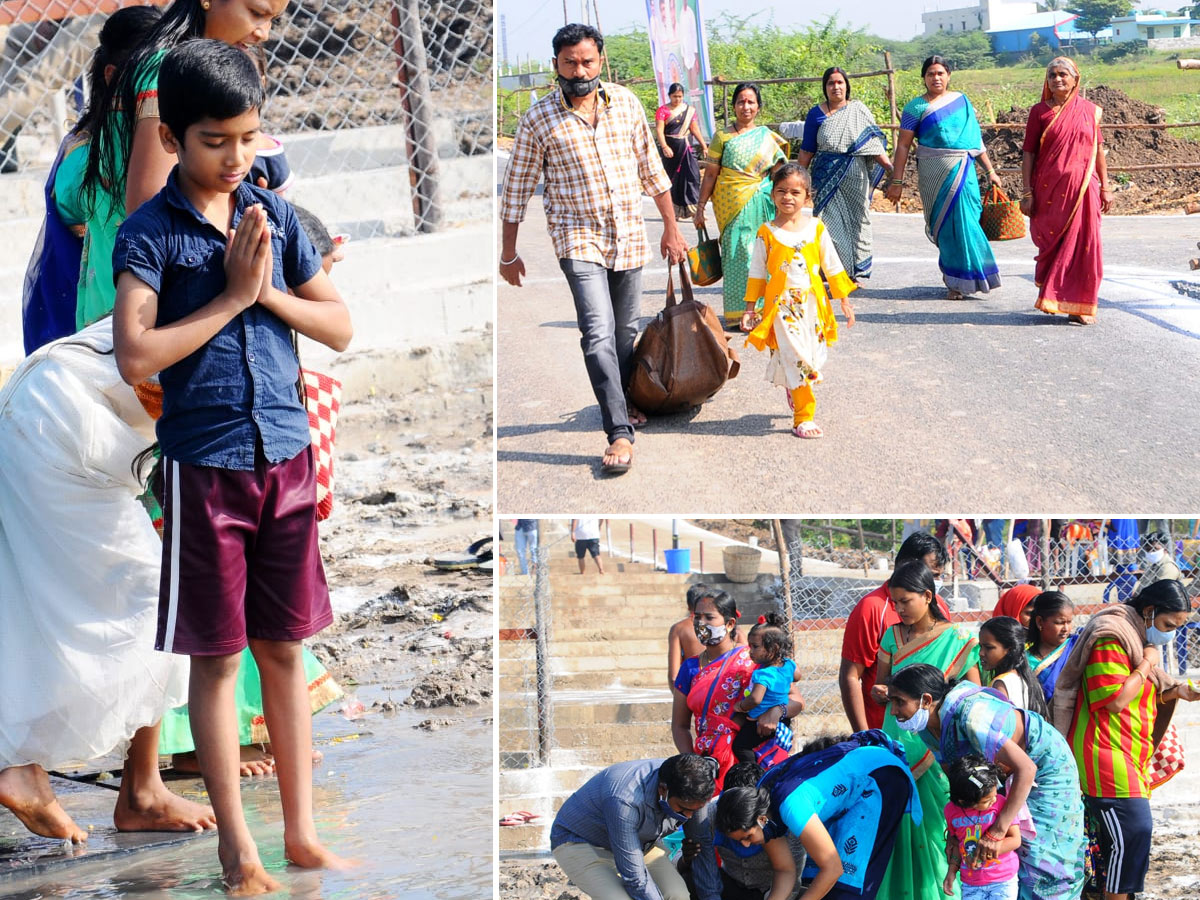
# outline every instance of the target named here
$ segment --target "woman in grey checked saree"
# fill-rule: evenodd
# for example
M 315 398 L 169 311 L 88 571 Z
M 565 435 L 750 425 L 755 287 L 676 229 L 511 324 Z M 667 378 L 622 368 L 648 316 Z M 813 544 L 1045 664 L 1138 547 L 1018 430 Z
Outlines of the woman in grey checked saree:
M 886 139 L 868 108 L 858 100 L 849 100 L 850 88 L 846 74 L 839 67 L 831 67 L 822 75 L 826 102 L 813 107 L 806 116 L 803 138 L 797 158 L 800 163 L 809 166 L 813 187 L 813 213 L 820 218 L 833 241 L 845 271 L 857 282 L 870 277 L 872 265 L 872 237 L 869 210 L 872 193 L 885 174 L 890 176 L 892 165 L 886 153 Z

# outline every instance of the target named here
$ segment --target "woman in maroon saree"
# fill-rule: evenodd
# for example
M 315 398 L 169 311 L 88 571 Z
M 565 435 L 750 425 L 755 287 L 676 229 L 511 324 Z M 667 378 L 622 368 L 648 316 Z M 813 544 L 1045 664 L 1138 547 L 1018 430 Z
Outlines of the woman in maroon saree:
M 1048 65 L 1041 101 L 1030 110 L 1023 149 L 1021 210 L 1030 217 L 1030 235 L 1039 251 L 1035 261 L 1035 282 L 1040 290 L 1036 308 L 1048 314 L 1065 313 L 1074 324 L 1091 324 L 1095 319 L 1102 273 L 1100 214 L 1109 210 L 1111 198 L 1100 130 L 1102 110 L 1079 95 L 1079 72 L 1073 61 L 1059 56 Z

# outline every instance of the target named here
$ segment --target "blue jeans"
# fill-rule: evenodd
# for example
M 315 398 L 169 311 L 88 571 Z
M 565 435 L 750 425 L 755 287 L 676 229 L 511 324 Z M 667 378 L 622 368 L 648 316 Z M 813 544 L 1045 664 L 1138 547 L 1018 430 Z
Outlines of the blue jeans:
M 536 562 L 537 530 L 531 530 L 515 529 L 514 534 L 514 543 L 519 565 L 520 574 L 525 575 L 529 574 L 529 556 L 532 551 Z
M 1011 880 L 984 885 L 978 885 L 962 884 L 962 900 L 1017 900 L 1019 889 L 1018 880 L 1014 876 Z
M 604 430 L 610 443 L 620 438 L 634 441 L 634 432 L 629 422 L 625 395 L 632 371 L 634 346 L 641 302 L 641 268 L 622 271 L 612 271 L 597 263 L 561 258 L 559 262 L 573 296 L 586 370 L 599 406 Z

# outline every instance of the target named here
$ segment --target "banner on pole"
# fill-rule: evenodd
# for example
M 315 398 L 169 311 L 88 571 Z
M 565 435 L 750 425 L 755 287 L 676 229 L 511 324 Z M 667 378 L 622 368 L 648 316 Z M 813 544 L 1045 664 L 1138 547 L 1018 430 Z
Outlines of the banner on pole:
M 692 105 L 706 135 L 711 136 L 717 127 L 710 85 L 704 84 L 710 77 L 707 48 L 699 0 L 646 0 L 652 58 L 660 104 L 667 104 L 668 88 L 673 83 L 682 84 L 686 102 Z

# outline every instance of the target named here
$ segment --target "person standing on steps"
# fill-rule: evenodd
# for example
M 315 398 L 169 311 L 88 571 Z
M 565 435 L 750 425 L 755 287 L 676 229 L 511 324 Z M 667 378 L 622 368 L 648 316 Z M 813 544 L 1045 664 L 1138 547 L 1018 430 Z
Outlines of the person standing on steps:
M 596 565 L 598 574 L 605 575 L 600 552 L 600 536 L 603 520 L 596 518 L 580 518 L 571 520 L 570 530 L 571 538 L 575 544 L 575 551 L 578 562 L 580 575 L 585 574 L 586 566 L 585 555 L 590 554 Z
M 672 265 L 685 259 L 687 245 L 675 219 L 670 180 L 664 170 L 645 113 L 635 95 L 623 86 L 600 82 L 604 43 L 601 32 L 585 24 L 566 24 L 552 40 L 558 87 L 529 109 L 519 125 L 501 193 L 502 245 L 498 273 L 510 284 L 519 287 L 526 268 L 516 248 L 519 228 L 540 177 L 545 179 L 543 198 L 551 240 L 574 299 L 586 370 L 599 405 L 608 444 L 600 463 L 603 474 L 623 474 L 632 467 L 634 427 L 645 423 L 645 415 L 630 405 L 627 396 L 640 308 L 642 268 L 652 259 L 642 211 L 642 192 L 651 196 L 664 222 L 660 250 Z

